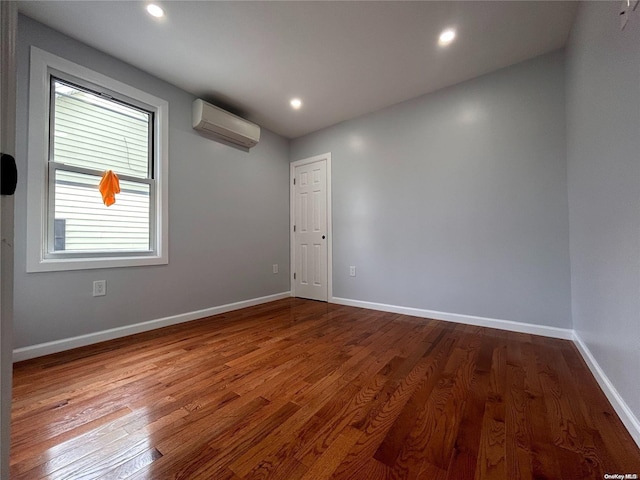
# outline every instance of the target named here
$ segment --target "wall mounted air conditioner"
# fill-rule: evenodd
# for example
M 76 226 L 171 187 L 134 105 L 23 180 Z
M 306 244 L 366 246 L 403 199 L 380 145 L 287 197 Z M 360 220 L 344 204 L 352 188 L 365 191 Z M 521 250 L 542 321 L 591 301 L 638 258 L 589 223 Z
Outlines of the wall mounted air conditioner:
M 227 142 L 245 147 L 250 148 L 256 145 L 260 138 L 260 128 L 257 124 L 252 123 L 200 99 L 198 99 L 193 102 L 192 108 L 193 120 L 193 128 L 203 133 L 223 140 Z

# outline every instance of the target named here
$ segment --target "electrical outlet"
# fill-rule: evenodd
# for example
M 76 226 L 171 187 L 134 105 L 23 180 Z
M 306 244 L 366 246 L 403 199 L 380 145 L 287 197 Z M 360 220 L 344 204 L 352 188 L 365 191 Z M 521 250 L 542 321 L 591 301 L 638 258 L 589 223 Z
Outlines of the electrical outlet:
M 98 281 L 94 281 L 93 284 L 93 295 L 94 297 L 101 296 L 105 296 L 106 294 L 106 280 L 100 280 Z
M 356 267 L 354 266 L 350 266 L 349 269 L 349 275 L 353 277 L 357 276 L 356 275 Z
M 279 265 L 277 264 L 273 264 L 272 270 L 273 268 L 273 274 L 278 274 L 279 272 Z

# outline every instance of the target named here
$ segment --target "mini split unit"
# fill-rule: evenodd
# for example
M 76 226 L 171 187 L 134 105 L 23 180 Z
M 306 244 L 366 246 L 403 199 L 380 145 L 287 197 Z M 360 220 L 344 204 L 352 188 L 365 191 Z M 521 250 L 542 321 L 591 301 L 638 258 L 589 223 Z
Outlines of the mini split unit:
M 211 137 L 222 140 L 226 142 L 248 148 L 255 146 L 258 142 L 260 138 L 260 127 L 257 125 L 200 99 L 193 101 L 192 111 L 193 115 L 193 128 Z

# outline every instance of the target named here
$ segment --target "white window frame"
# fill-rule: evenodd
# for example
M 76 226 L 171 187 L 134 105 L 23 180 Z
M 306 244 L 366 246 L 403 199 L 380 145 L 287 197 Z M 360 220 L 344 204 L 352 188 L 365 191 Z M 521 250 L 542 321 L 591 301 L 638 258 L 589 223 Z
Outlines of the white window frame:
M 29 95 L 29 119 L 27 165 L 27 272 L 41 272 L 168 264 L 168 102 L 152 95 L 62 58 L 32 46 L 31 51 Z M 49 255 L 48 234 L 48 201 L 49 150 L 50 76 L 57 71 L 128 97 L 151 107 L 154 112 L 154 134 L 153 138 L 154 160 L 155 203 L 149 225 L 154 233 L 151 244 L 155 248 L 149 253 L 118 254 L 111 253 L 62 256 Z

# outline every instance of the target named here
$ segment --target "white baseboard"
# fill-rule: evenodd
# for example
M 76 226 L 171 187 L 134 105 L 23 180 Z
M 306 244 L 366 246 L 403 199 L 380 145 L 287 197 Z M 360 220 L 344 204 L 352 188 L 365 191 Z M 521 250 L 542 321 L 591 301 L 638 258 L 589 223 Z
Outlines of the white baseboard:
M 573 340 L 592 373 L 607 397 L 609 401 L 638 446 L 640 448 L 640 422 L 626 403 L 600 366 L 587 346 L 575 330 Z
M 524 333 L 532 334 L 562 339 L 573 340 L 573 330 L 548 326 L 482 317 L 428 310 L 355 300 L 334 297 L 330 300 L 333 303 L 407 315 L 419 317 L 459 323 Z
M 147 331 L 194 320 L 202 318 L 290 297 L 290 291 L 242 301 L 195 311 L 110 329 L 102 331 L 25 347 L 18 348 L 13 350 L 13 361 L 16 362 L 63 351 Z
M 413 308 L 363 301 L 332 297 L 331 303 L 426 318 L 531 334 L 570 340 L 574 342 L 589 368 L 631 436 L 640 448 L 640 422 L 613 385 L 586 345 L 574 330 L 519 322 Z M 176 315 L 60 340 L 14 349 L 12 361 L 16 362 L 130 335 L 240 309 L 290 297 L 292 292 L 280 293 Z

